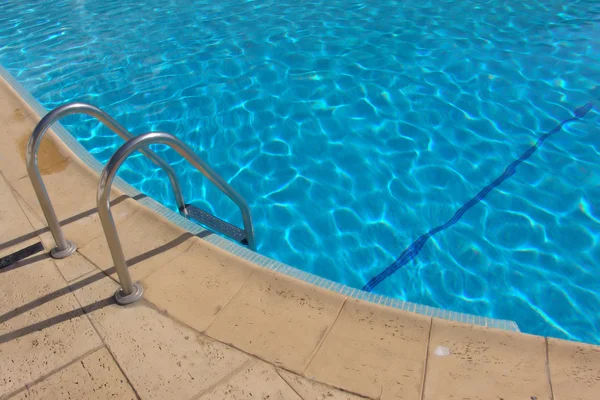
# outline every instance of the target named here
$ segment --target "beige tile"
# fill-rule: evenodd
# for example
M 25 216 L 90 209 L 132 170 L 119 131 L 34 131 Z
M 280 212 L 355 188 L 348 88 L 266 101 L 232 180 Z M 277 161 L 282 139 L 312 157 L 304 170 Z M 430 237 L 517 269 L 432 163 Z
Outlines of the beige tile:
M 75 243 L 80 248 L 93 239 L 103 234 L 102 227 L 97 213 L 96 194 L 99 177 L 95 173 L 83 166 L 78 162 L 64 161 L 65 169 L 44 175 L 44 181 L 51 201 L 64 232 L 65 238 Z M 47 224 L 28 176 L 14 182 L 13 186 L 24 203 L 28 206 L 31 212 L 27 215 L 35 229 L 45 228 Z M 113 217 L 117 224 L 134 214 L 140 207 L 138 203 L 131 199 L 126 199 L 119 190 L 114 189 L 110 198 L 118 203 L 112 207 Z M 54 241 L 49 233 L 41 236 L 46 247 L 50 248 L 54 247 Z M 55 166 L 50 169 L 55 170 L 59 166 Z
M 0 284 L 0 397 L 17 389 L 59 368 L 102 344 L 100 339 L 61 277 L 51 259 L 45 259 L 34 263 L 24 265 L 18 263 L 13 267 L 2 270 Z
M 140 206 L 139 211 L 121 223 L 117 223 L 117 230 L 129 268 L 130 273 L 134 281 L 140 280 L 156 271 L 161 267 L 186 251 L 191 245 L 193 235 L 179 227 L 167 221 L 144 206 Z M 82 254 L 100 268 L 106 270 L 113 267 L 114 263 L 106 241 L 105 235 L 101 235 L 79 249 Z M 113 273 L 113 278 L 118 279 L 116 273 Z
M 22 210 L 13 194 L 12 190 L 4 178 L 3 174 L 0 174 L 0 243 L 4 243 L 11 240 L 28 233 L 32 232 L 32 227 Z
M 367 399 L 363 397 L 336 389 L 299 376 L 295 374 L 282 370 L 278 370 L 279 375 L 287 382 L 302 399 L 309 400 L 356 400 Z
M 384 399 L 400 398 L 409 399 L 419 398 L 423 376 L 428 337 L 431 319 L 423 316 L 352 299 L 348 299 L 334 326 L 306 371 L 307 377 L 372 398 L 379 396 Z
M 15 252 L 40 241 L 33 228 L 20 206 L 11 188 L 0 173 L 0 258 Z
M 80 254 L 77 252 L 72 255 L 63 259 L 55 259 L 54 262 L 62 275 L 67 282 L 70 282 L 89 274 L 92 272 L 100 272 L 100 270 L 87 260 Z
M 109 278 L 93 273 L 72 284 L 75 295 L 85 307 L 89 316 L 137 392 L 144 399 L 188 399 L 214 385 L 248 360 L 248 355 L 213 340 L 179 324 L 146 305 L 143 300 L 125 307 L 112 304 L 111 299 L 107 300 L 116 290 L 117 284 Z
M 587 344 L 566 341 L 548 338 L 548 348 L 549 366 L 554 397 L 554 400 L 596 400 L 600 398 L 600 346 L 595 346 Z
M 277 373 L 271 365 L 258 361 L 247 366 L 241 371 L 209 392 L 199 397 L 198 400 L 221 400 L 225 399 L 230 400 L 263 399 L 292 400 L 303 400 Z
M 252 265 L 219 249 L 197 238 L 193 238 L 191 248 L 186 252 L 173 260 L 143 281 L 146 299 L 171 315 L 197 330 L 203 332 L 242 286 L 254 269 Z
M 424 399 L 428 400 L 435 399 L 492 398 L 515 399 L 532 399 L 545 400 L 551 397 L 546 366 L 546 351 L 544 338 L 519 333 L 450 322 L 445 320 L 434 318 L 431 335 L 425 384 Z
M 53 238 L 47 226 L 45 221 L 44 221 L 34 213 L 32 209 L 15 190 L 13 194 L 28 222 L 30 226 L 30 232 L 26 235 L 29 237 L 35 237 L 36 241 L 41 241 L 48 252 L 55 246 Z
M 69 283 L 69 287 L 82 307 L 87 312 L 91 313 L 102 308 L 113 306 L 118 309 L 117 305 L 114 300 L 114 293 L 120 287 L 118 283 L 106 275 L 105 272 L 94 267 L 92 263 L 83 257 L 78 260 L 83 264 L 88 264 L 81 267 L 94 271 L 75 279 Z
M 106 348 L 102 348 L 35 384 L 26 389 L 10 399 L 18 400 L 25 399 L 31 400 L 42 399 L 71 400 L 94 399 L 100 400 L 109 399 L 136 399 L 135 394 L 109 353 Z
M 17 200 L 28 220 L 35 229 L 32 233 L 37 234 L 35 241 L 41 241 L 46 249 L 46 252 L 55 247 L 55 242 L 51 233 L 46 225 L 33 211 L 18 193 L 14 193 Z M 68 282 L 91 272 L 96 269 L 93 264 L 81 262 L 83 258 L 78 252 L 64 259 L 55 259 L 55 263 L 63 276 Z M 94 235 L 84 231 L 87 225 L 85 221 L 81 225 L 71 227 L 64 225 L 66 239 L 70 239 L 69 235 L 76 233 L 79 238 Z M 139 206 L 133 200 L 128 199 L 126 204 L 116 203 L 115 209 L 119 207 L 127 207 L 135 210 Z M 120 201 L 125 200 L 126 197 L 121 197 Z M 84 238 L 83 242 L 88 240 Z M 99 234 L 104 235 L 101 231 Z
M 0 169 L 10 183 L 27 175 L 25 160 L 27 144 L 32 133 L 40 118 L 24 105 L 22 100 L 11 91 L 1 90 L 0 95 L 0 130 Z M 38 155 L 38 164 L 41 170 L 62 163 L 69 155 L 57 143 L 57 138 L 49 131 L 42 140 Z
M 334 321 L 343 303 L 345 297 L 285 276 L 265 270 L 257 269 L 238 293 L 207 330 L 207 334 L 212 337 L 241 349 L 284 368 L 297 372 L 302 372 L 316 348 Z

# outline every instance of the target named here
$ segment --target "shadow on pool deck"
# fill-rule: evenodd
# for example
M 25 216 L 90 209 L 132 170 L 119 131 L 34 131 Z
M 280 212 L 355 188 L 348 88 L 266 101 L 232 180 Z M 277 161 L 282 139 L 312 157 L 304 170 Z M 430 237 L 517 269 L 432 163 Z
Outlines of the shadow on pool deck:
M 107 298 L 89 305 L 85 307 L 85 313 L 83 309 L 79 308 L 55 316 L 50 318 L 24 327 L 8 333 L 0 335 L 0 344 L 8 342 L 19 338 L 37 331 L 39 331 L 83 315 L 116 303 L 113 296 Z M 47 301 L 49 301 L 64 294 L 70 293 L 69 288 L 60 289 L 65 292 Z M 39 299 L 33 302 L 34 308 L 42 304 L 41 299 Z
M 0 316 L 0 324 L 4 323 L 16 317 L 64 295 L 75 291 L 111 275 L 117 271 L 113 265 L 108 269 L 99 272 L 84 279 L 52 292 L 14 309 Z M 76 309 L 28 326 L 6 334 L 0 335 L 0 344 L 65 321 L 83 314 L 82 309 Z M 163 245 L 127 260 L 127 265 L 130 267 L 176 247 L 194 236 L 203 238 L 213 233 L 206 230 L 196 235 L 190 233 L 186 233 L 171 241 Z M 18 262 L 10 266 L 0 270 L 0 274 L 50 258 L 50 253 L 45 253 Z M 114 303 L 113 296 L 85 307 L 86 313 L 90 312 Z M 35 232 L 7 242 L 19 243 L 18 239 L 25 237 L 30 238 L 35 237 Z M 86 212 L 70 218 L 64 221 L 75 220 L 89 214 Z M 43 229 L 39 231 L 48 231 Z
M 36 237 L 42 234 L 46 233 L 50 231 L 48 227 L 43 228 L 10 240 L 0 244 L 0 250 L 10 247 Z M 73 216 L 60 221 L 60 225 L 63 226 L 70 224 L 84 218 L 97 213 L 97 208 L 93 208 Z M 137 201 L 147 197 L 149 197 L 143 194 L 140 194 L 133 197 L 122 195 L 110 202 L 111 207 L 117 205 L 125 200 L 130 198 Z

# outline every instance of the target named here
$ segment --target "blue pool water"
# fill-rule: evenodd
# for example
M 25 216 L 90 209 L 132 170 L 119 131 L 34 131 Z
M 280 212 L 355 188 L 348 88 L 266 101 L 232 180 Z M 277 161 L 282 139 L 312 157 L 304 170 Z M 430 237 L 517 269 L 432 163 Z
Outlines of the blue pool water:
M 295 1 L 83 0 L 23 1 L 0 1 L 0 63 L 48 109 L 71 100 L 87 101 L 103 108 L 137 135 L 153 129 L 174 133 L 189 144 L 248 200 L 254 217 L 259 252 L 299 268 L 359 288 L 386 269 L 419 237 L 445 222 L 545 134 L 589 101 L 600 104 L 600 3 L 596 0 L 451 1 L 333 0 Z M 430 238 L 415 258 L 377 284 L 375 292 L 436 307 L 514 321 L 526 332 L 600 344 L 600 148 L 598 112 L 593 109 L 552 136 L 509 177 L 472 208 L 454 225 Z M 186 200 L 238 225 L 242 222 L 237 207 L 170 150 L 158 149 L 181 174 Z M 133 157 L 121 175 L 145 193 L 170 206 L 175 205 L 166 176 L 141 157 Z M 88 150 L 104 163 L 121 142 L 92 120 L 71 116 L 64 123 Z

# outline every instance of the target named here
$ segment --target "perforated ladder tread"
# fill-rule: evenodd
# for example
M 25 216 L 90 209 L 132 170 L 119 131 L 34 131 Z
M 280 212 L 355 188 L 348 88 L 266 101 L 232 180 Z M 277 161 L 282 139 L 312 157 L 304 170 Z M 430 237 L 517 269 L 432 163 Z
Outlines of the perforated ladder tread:
M 248 244 L 245 231 L 225 221 L 190 204 L 185 204 L 185 211 L 184 215 L 206 227 L 210 230 L 228 237 L 244 245 Z

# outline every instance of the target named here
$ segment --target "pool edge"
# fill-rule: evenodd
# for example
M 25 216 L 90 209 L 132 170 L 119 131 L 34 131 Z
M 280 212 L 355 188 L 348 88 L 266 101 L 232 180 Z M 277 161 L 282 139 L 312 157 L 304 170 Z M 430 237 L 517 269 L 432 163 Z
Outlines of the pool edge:
M 260 267 L 298 279 L 310 284 L 351 298 L 418 314 L 456 322 L 511 331 L 520 332 L 518 326 L 514 321 L 491 318 L 457 312 L 401 300 L 350 287 L 312 274 L 251 251 L 244 247 L 217 235 L 211 235 L 203 239 L 217 247 Z M 55 123 L 52 129 L 61 141 L 88 167 L 100 175 L 104 166 L 90 154 L 60 123 Z M 137 201 L 174 224 L 195 235 L 206 230 L 149 197 L 144 197 Z M 24 102 L 29 105 L 40 118 L 48 112 L 10 73 L 0 66 L 0 77 L 4 79 L 13 90 L 19 94 Z M 129 196 L 134 197 L 142 193 L 118 177 L 114 180 L 117 188 Z

